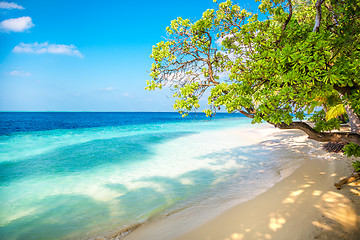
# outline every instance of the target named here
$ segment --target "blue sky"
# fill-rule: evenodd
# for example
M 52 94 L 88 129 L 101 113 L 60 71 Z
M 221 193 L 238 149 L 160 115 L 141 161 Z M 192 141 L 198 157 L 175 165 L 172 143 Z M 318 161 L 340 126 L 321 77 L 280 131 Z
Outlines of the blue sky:
M 207 9 L 216 7 L 212 0 L 191 0 L 173 1 L 165 0 L 141 1 L 105 0 L 101 1 L 59 0 L 45 1 L 41 0 L 0 1 L 0 111 L 172 111 L 173 100 L 168 90 L 154 91 L 149 92 L 144 89 L 152 61 L 149 57 L 153 45 L 162 40 L 165 35 L 165 29 L 171 21 L 179 16 L 195 20 L 200 18 L 203 12 Z M 246 1 L 239 5 L 254 9 Z

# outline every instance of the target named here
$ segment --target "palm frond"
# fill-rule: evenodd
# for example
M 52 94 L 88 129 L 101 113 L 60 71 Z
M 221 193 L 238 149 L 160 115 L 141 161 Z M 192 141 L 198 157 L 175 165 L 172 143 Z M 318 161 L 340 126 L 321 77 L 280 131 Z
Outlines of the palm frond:
M 326 113 L 326 121 L 328 121 L 333 118 L 336 118 L 344 114 L 346 114 L 346 111 L 343 104 L 339 104 L 331 107 L 330 106 L 327 112 Z

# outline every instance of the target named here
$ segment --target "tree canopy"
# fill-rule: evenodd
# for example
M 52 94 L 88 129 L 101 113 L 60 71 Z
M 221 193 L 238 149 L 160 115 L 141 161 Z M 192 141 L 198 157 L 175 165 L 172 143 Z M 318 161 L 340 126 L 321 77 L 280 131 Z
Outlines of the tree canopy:
M 219 4 L 216 10 L 210 9 L 204 12 L 201 19 L 194 21 L 180 17 L 172 21 L 167 30 L 167 39 L 154 46 L 150 57 L 154 59 L 150 75 L 152 79 L 147 82 L 147 89 L 152 90 L 168 85 L 173 91 L 175 99 L 174 109 L 185 115 L 191 111 L 197 110 L 200 106 L 199 101 L 200 97 L 207 97 L 208 104 L 204 112 L 210 117 L 222 106 L 229 112 L 239 112 L 252 119 L 254 123 L 267 122 L 283 129 L 300 129 L 306 132 L 310 138 L 320 141 L 340 141 L 352 144 L 347 149 L 349 156 L 360 152 L 360 58 L 360 0 L 262 0 L 259 6 L 260 16 L 242 8 L 228 0 Z M 352 132 L 330 131 L 340 127 L 339 115 L 343 115 L 343 120 L 349 120 Z

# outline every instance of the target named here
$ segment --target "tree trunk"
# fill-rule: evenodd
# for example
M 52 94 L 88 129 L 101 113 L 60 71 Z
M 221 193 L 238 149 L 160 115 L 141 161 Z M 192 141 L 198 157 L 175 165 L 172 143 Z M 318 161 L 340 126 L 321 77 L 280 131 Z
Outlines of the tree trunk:
M 346 106 L 344 102 L 344 107 L 348 116 L 351 129 L 351 132 L 354 133 L 360 134 L 360 121 L 359 117 L 353 110 L 347 102 Z M 344 94 L 348 94 L 351 93 L 352 89 L 350 88 L 333 87 L 339 92 L 339 95 L 342 100 Z
M 344 105 L 346 112 L 349 118 L 350 128 L 351 126 L 351 132 L 354 133 L 360 134 L 360 120 L 356 113 L 354 113 L 353 109 L 350 108 L 349 104 L 345 104 L 347 105 Z
M 335 187 L 339 190 L 341 189 L 342 185 L 352 182 L 360 178 L 360 173 L 358 172 L 354 172 L 354 173 L 350 175 L 351 176 L 345 178 L 334 184 Z
M 341 142 L 348 143 L 352 142 L 357 144 L 360 145 L 360 134 L 347 132 L 334 132 L 330 133 L 324 132 L 319 132 L 315 130 L 310 126 L 307 124 L 303 122 L 293 122 L 289 125 L 284 123 L 274 125 L 280 129 L 298 129 L 304 131 L 309 137 L 311 139 L 321 142 Z
M 320 27 L 321 19 L 321 7 L 322 3 L 326 0 L 317 0 L 315 4 L 316 11 L 315 24 L 313 30 L 313 32 L 318 32 Z

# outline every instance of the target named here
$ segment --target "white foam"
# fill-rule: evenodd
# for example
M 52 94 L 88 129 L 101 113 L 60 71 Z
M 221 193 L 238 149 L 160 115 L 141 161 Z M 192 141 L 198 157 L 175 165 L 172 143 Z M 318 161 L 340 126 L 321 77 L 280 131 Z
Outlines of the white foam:
M 45 131 L 20 133 L 8 136 L 0 136 L 0 161 L 13 161 L 22 160 L 25 158 L 49 152 L 59 148 L 79 144 L 101 139 L 108 139 L 132 136 L 145 133 L 160 133 L 166 131 L 172 132 L 191 131 L 197 131 L 213 127 L 219 128 L 234 125 L 234 124 L 246 126 L 249 122 L 245 117 L 244 119 L 240 119 L 225 121 L 218 121 L 208 122 L 204 121 L 187 123 L 189 122 L 175 124 L 177 123 L 154 124 L 121 126 L 115 127 L 108 127 L 81 129 L 66 129 Z

